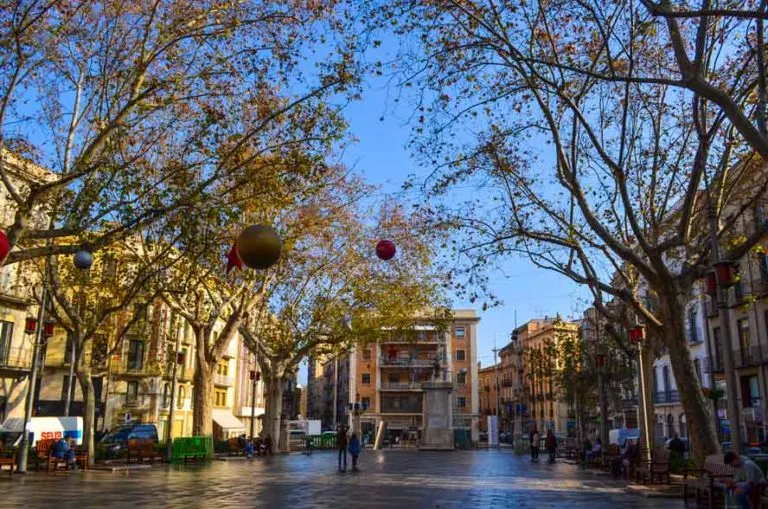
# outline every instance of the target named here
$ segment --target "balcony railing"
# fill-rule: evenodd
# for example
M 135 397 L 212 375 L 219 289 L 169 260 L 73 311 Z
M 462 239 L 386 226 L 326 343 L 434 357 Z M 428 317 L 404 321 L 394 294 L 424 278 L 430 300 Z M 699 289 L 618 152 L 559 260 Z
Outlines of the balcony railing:
M 214 385 L 225 386 L 234 386 L 234 377 L 217 374 L 214 374 L 213 379 Z
M 426 367 L 424 368 L 432 367 L 434 363 L 434 358 L 395 358 L 383 357 L 380 362 L 381 366 L 394 367 Z
M 439 337 L 437 333 L 432 333 L 421 336 L 395 336 L 380 339 L 382 344 L 439 344 Z
M 755 366 L 760 364 L 768 359 L 768 347 L 763 349 L 757 346 L 752 346 L 748 348 L 733 350 L 733 361 L 735 367 L 740 368 Z
M 654 398 L 654 402 L 657 404 L 668 404 L 677 403 L 680 401 L 679 392 L 677 391 L 665 391 L 655 393 Z
M 5 352 L 0 353 L 0 368 L 5 368 L 19 370 L 27 370 L 31 368 L 32 360 L 32 350 L 25 348 L 10 348 Z
M 421 390 L 423 389 L 422 382 L 394 382 L 390 383 L 381 383 L 381 391 L 400 391 Z

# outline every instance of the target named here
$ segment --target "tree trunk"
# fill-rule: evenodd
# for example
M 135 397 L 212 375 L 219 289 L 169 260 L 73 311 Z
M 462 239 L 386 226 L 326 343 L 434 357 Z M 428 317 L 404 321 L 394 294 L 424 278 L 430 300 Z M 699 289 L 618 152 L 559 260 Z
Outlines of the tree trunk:
M 263 437 L 270 435 L 274 447 L 278 448 L 281 444 L 280 440 L 282 424 L 281 419 L 283 395 L 283 388 L 282 377 L 270 376 L 264 380 L 267 392 L 267 398 L 264 419 L 264 424 Z
M 88 453 L 88 458 L 89 466 L 94 464 L 95 460 L 95 445 L 94 440 L 95 418 L 95 408 L 96 404 L 95 397 L 95 393 L 92 380 L 90 367 L 86 366 L 78 366 L 76 373 L 80 384 L 83 395 L 84 406 L 83 415 L 83 447 Z
M 194 375 L 193 396 L 193 436 L 213 436 L 213 431 L 212 409 L 213 405 L 213 377 L 212 368 L 205 362 L 201 362 L 200 355 L 197 355 L 196 367 Z
M 688 297 L 692 293 L 690 288 L 684 289 L 672 287 L 666 289 L 665 293 L 660 295 L 660 308 L 664 325 L 661 332 L 663 342 L 668 350 L 670 361 L 688 426 L 688 436 L 692 455 L 700 466 L 707 455 L 719 453 L 720 449 L 708 406 L 702 391 L 698 377 L 686 343 L 684 316 L 685 316 L 685 307 Z

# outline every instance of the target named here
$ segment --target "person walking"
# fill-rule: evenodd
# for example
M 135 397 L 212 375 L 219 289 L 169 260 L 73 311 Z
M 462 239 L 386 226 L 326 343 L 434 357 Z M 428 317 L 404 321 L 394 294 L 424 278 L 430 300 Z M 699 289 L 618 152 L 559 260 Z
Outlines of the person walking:
M 338 465 L 339 471 L 346 471 L 347 467 L 347 446 L 348 448 L 347 430 L 344 425 L 340 425 L 337 430 Z M 342 467 L 342 459 L 343 461 L 343 470 Z
M 532 429 L 529 435 L 531 454 L 531 462 L 538 462 L 539 450 L 539 442 L 540 438 L 539 433 L 535 424 L 534 424 Z
M 545 444 L 547 451 L 549 455 L 549 463 L 552 464 L 556 462 L 557 443 L 557 439 L 553 432 L 551 428 L 549 428 L 546 435 Z
M 349 452 L 352 457 L 352 471 L 357 471 L 358 470 L 357 466 L 358 458 L 362 448 L 360 441 L 356 433 L 352 433 L 349 442 Z

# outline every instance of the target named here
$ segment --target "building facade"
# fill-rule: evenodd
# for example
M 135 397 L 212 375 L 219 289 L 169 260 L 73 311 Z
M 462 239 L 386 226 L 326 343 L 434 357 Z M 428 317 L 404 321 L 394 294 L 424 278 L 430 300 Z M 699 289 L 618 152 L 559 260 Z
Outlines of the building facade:
M 539 430 L 552 429 L 558 434 L 565 435 L 575 428 L 575 415 L 567 402 L 562 399 L 553 379 L 553 375 L 559 368 L 557 355 L 558 343 L 564 335 L 579 337 L 579 323 L 563 321 L 560 317 L 546 318 L 531 320 L 515 329 L 519 352 L 523 357 L 520 383 L 521 389 L 521 427 L 530 428 L 534 423 Z
M 28 318 L 37 319 L 39 308 L 33 298 L 32 289 L 38 286 L 41 280 L 40 275 L 33 262 L 22 262 L 0 267 L 0 424 L 7 418 L 22 418 L 24 414 L 25 400 L 32 363 L 34 332 L 25 333 L 25 326 Z M 0 149 L 6 173 L 10 181 L 23 196 L 28 190 L 30 184 L 54 181 L 58 177 L 52 172 L 16 156 L 4 149 Z M 0 227 L 4 230 L 13 224 L 17 206 L 4 185 L 0 185 Z M 43 230 L 47 225 L 48 217 L 42 210 L 32 214 L 31 227 Z
M 312 399 L 310 417 L 322 419 L 324 428 L 332 428 L 334 414 L 337 421 L 352 424 L 352 416 L 349 410 L 350 403 L 359 402 L 364 409 L 360 420 L 361 431 L 366 440 L 371 442 L 380 423 L 385 423 L 390 436 L 397 437 L 408 431 L 422 431 L 424 426 L 423 383 L 437 379 L 453 383 L 452 406 L 454 429 L 466 431 L 474 442 L 478 440 L 480 395 L 477 356 L 477 326 L 479 319 L 474 310 L 453 310 L 451 319 L 417 318 L 410 334 L 397 334 L 384 331 L 378 341 L 369 345 L 355 348 L 348 354 L 323 360 L 313 359 L 309 382 Z M 321 365 L 322 376 L 317 375 Z

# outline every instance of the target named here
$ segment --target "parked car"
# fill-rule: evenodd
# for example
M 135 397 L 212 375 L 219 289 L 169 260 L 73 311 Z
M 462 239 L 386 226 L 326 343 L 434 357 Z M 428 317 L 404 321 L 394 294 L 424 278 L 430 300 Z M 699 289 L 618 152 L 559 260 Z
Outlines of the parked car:
M 481 431 L 479 434 L 479 441 L 482 442 L 487 442 L 488 440 L 488 432 Z
M 111 430 L 102 438 L 100 442 L 105 448 L 108 457 L 115 457 L 127 449 L 129 440 L 148 440 L 158 444 L 158 433 L 155 424 L 125 424 L 117 427 Z
M 684 446 L 684 451 L 689 451 L 689 442 L 687 437 L 679 437 L 682 442 Z M 668 449 L 673 439 L 667 439 L 665 442 L 665 447 Z
M 513 433 L 509 432 L 501 432 L 499 436 L 499 441 L 502 443 L 512 443 L 514 439 Z

